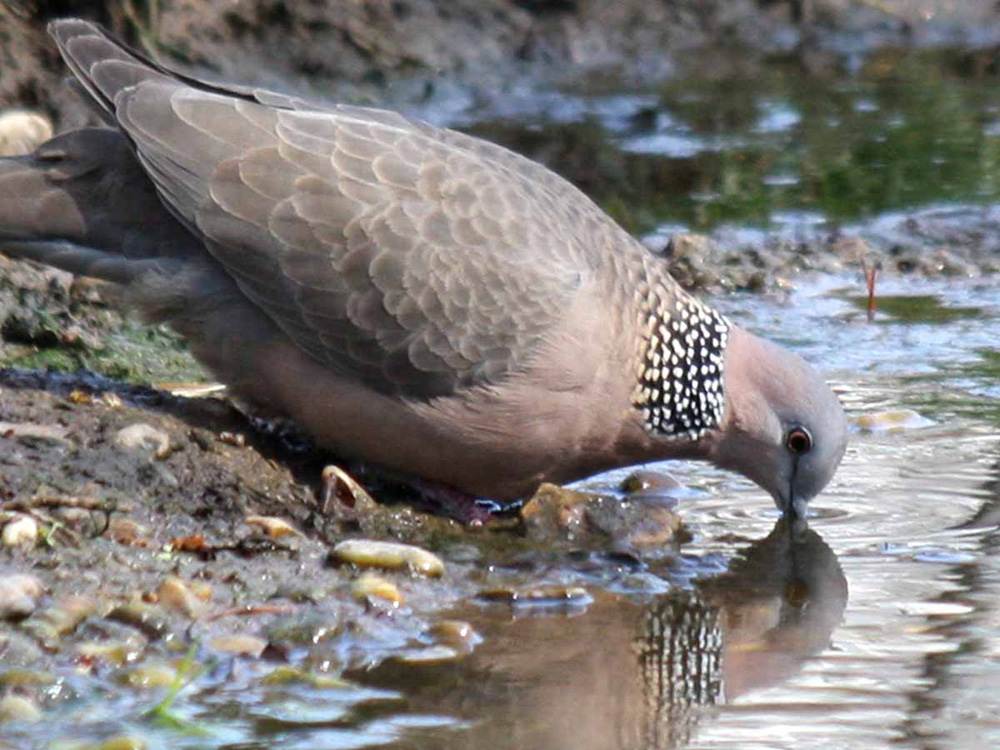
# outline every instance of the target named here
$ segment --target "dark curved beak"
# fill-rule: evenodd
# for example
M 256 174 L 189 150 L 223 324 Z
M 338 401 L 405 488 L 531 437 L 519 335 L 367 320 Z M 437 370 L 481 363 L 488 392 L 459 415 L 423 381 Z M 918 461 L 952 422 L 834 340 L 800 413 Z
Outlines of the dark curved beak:
M 800 496 L 796 496 L 794 488 L 798 464 L 798 460 L 796 456 L 788 488 L 787 503 L 784 508 L 785 515 L 791 520 L 805 520 L 808 510 L 808 500 Z

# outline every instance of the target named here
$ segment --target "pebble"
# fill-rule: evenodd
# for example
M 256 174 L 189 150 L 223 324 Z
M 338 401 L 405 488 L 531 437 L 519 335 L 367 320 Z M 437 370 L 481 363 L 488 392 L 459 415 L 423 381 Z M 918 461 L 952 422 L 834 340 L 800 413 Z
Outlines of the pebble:
M 173 667 L 163 664 L 143 664 L 120 674 L 120 678 L 123 683 L 134 688 L 149 689 L 170 688 L 175 684 L 177 677 L 177 672 Z
M 171 632 L 171 625 L 164 611 L 161 607 L 150 605 L 137 601 L 120 605 L 111 610 L 107 616 L 108 619 L 135 628 L 152 640 L 157 640 L 166 636 Z
M 539 537 L 561 536 L 566 533 L 571 534 L 586 524 L 586 506 L 598 500 L 599 496 L 564 488 L 553 484 L 543 483 L 532 497 L 522 508 L 520 512 L 521 518 L 527 525 L 532 536 Z
M 638 470 L 631 473 L 627 478 L 622 481 L 621 490 L 631 496 L 640 495 L 644 496 L 653 495 L 657 496 L 671 493 L 684 489 L 684 485 L 675 478 L 669 474 L 646 470 Z
M 720 283 L 720 277 L 716 270 L 719 250 L 714 240 L 706 236 L 692 233 L 680 233 L 672 236 L 664 252 L 668 262 L 671 275 L 685 288 L 716 288 Z
M 192 618 L 196 618 L 202 614 L 206 607 L 205 601 L 200 597 L 181 579 L 175 576 L 168 576 L 161 583 L 157 589 L 157 599 L 162 606 Z
M 0 156 L 23 156 L 31 153 L 41 144 L 53 137 L 53 129 L 51 122 L 41 114 L 22 110 L 9 110 L 0 114 Z
M 276 539 L 288 534 L 295 535 L 300 535 L 299 531 L 287 521 L 278 517 L 252 515 L 245 518 L 244 522 L 249 525 L 263 529 L 271 539 Z
M 392 570 L 407 569 L 414 573 L 432 577 L 440 577 L 444 571 L 444 563 L 439 557 L 416 546 L 398 543 L 364 539 L 355 539 L 339 542 L 331 551 L 331 557 L 340 562 L 353 564 L 362 567 L 372 567 Z
M 261 680 L 263 685 L 285 685 L 299 683 L 306 684 L 316 688 L 329 688 L 338 689 L 350 687 L 350 683 L 338 677 L 310 672 L 299 668 L 288 666 L 279 666 Z
M 8 522 L 3 528 L 2 537 L 2 545 L 6 547 L 34 546 L 37 541 L 39 531 L 37 522 L 31 517 L 22 515 Z
M 258 659 L 268 645 L 268 641 L 256 636 L 245 634 L 228 634 L 213 638 L 209 643 L 209 647 L 217 651 L 238 656 L 248 656 Z
M 35 702 L 26 697 L 17 695 L 7 695 L 0 699 L 0 723 L 7 722 L 35 722 L 41 719 L 42 712 Z
M 372 598 L 386 601 L 398 607 L 403 603 L 403 597 L 398 588 L 394 583 L 372 572 L 366 572 L 353 582 L 351 591 L 353 596 L 357 599 L 364 601 Z
M 636 500 L 641 506 L 632 518 L 626 517 L 626 528 L 616 536 L 619 542 L 627 548 L 642 550 L 666 549 L 670 545 L 689 538 L 689 533 L 684 527 L 680 517 L 672 509 L 673 505 L 661 505 L 655 502 L 644 502 Z M 652 500 L 660 500 L 655 495 Z
M 78 644 L 76 650 L 80 657 L 80 664 L 108 664 L 119 667 L 137 660 L 142 656 L 146 640 L 137 635 L 130 640 L 99 641 L 89 641 Z
M 444 620 L 433 625 L 429 630 L 429 634 L 441 643 L 464 653 L 470 653 L 478 643 L 482 642 L 482 638 L 468 622 L 457 620 Z
M 686 538 L 686 532 L 679 516 L 671 510 L 677 500 L 651 490 L 649 495 L 640 494 L 623 502 L 617 498 L 576 491 L 543 483 L 520 512 L 528 537 L 539 541 L 565 539 L 578 545 L 587 542 L 604 547 L 611 541 L 614 547 L 639 548 L 656 552 L 664 550 L 670 545 Z
M 34 576 L 27 574 L 11 574 L 0 577 L 0 621 L 11 619 L 19 619 L 30 616 L 37 607 L 38 601 L 44 592 L 44 587 L 40 580 Z
M 94 601 L 81 595 L 69 595 L 47 607 L 32 614 L 21 626 L 22 630 L 34 636 L 47 648 L 57 649 L 62 638 L 75 630 L 82 621 L 96 612 L 97 607 Z
M 113 440 L 118 446 L 128 449 L 137 449 L 152 453 L 156 459 L 163 459 L 170 455 L 172 448 L 170 438 L 165 432 L 145 423 L 136 423 L 118 431 Z
M 27 692 L 35 689 L 52 687 L 60 680 L 55 675 L 30 669 L 7 669 L 0 674 L 0 691 L 5 693 L 12 692 Z

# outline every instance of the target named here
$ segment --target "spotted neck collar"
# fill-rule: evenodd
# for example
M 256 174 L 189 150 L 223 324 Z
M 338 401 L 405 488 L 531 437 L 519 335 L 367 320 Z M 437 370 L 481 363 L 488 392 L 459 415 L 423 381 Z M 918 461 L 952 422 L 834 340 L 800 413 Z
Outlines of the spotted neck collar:
M 724 316 L 677 289 L 673 291 L 662 284 L 653 284 L 641 305 L 640 322 L 641 338 L 637 384 L 632 397 L 633 406 L 641 413 L 647 433 L 682 440 L 696 440 L 721 423 L 725 408 L 724 374 L 725 352 L 731 326 Z

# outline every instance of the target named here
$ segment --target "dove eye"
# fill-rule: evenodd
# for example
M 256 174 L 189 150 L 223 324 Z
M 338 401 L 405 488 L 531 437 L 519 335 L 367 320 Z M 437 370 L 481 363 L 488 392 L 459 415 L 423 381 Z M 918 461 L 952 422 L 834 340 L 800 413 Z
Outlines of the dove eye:
M 813 442 L 809 431 L 802 427 L 795 427 L 788 432 L 785 443 L 788 450 L 793 454 L 799 455 L 807 453 L 811 450 Z

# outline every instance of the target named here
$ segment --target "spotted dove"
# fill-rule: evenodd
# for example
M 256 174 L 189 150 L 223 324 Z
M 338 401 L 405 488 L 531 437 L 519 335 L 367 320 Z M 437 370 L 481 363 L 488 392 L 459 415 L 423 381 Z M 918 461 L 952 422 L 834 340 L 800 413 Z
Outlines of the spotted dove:
M 537 163 L 485 141 L 379 109 L 319 105 L 260 89 L 225 87 L 176 74 L 124 46 L 93 22 L 54 21 L 49 29 L 78 85 L 108 127 L 78 129 L 51 139 L 30 156 L 0 160 L 0 251 L 119 283 L 147 321 L 167 322 L 187 338 L 194 355 L 243 398 L 290 418 L 333 451 L 468 493 L 503 501 L 526 496 L 543 481 L 562 483 L 616 466 L 667 458 L 704 459 L 747 476 L 770 493 L 779 508 L 798 514 L 829 481 L 846 448 L 845 416 L 834 394 L 802 358 L 750 334 L 682 290 L 659 259 L 621 229 L 574 186 Z

